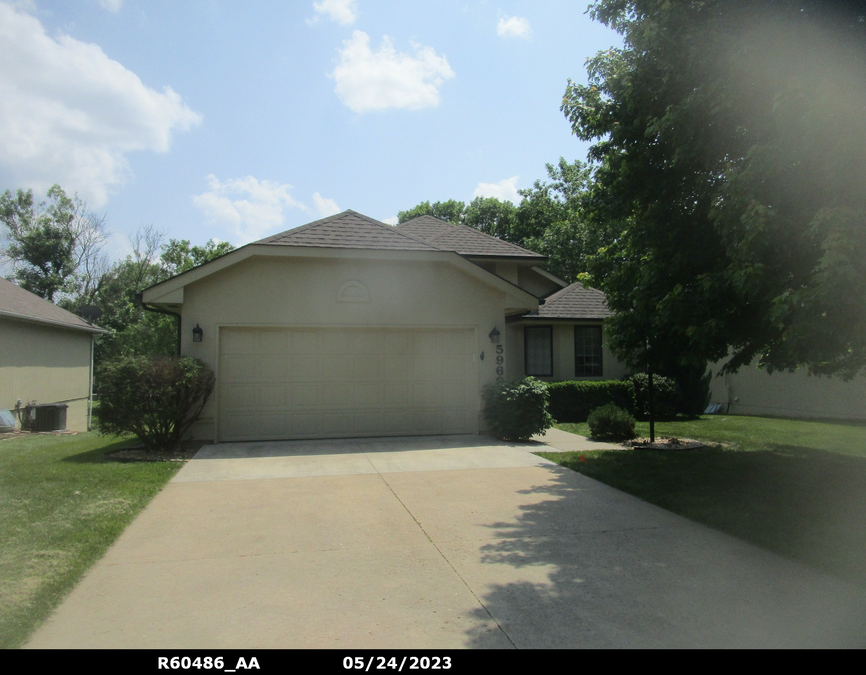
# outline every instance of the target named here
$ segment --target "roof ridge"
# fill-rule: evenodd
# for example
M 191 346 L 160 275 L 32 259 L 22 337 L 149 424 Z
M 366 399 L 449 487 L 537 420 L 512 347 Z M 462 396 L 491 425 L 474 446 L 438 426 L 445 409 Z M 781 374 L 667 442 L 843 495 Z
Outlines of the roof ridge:
M 273 244 L 302 232 L 330 223 L 337 221 L 348 216 L 353 216 L 369 224 L 388 231 L 388 232 L 421 244 L 434 250 L 445 250 L 438 246 L 408 233 L 401 231 L 394 227 L 351 209 L 347 209 L 342 212 L 321 218 L 317 220 L 261 239 L 251 243 L 256 244 Z
M 486 238 L 507 246 L 542 258 L 547 257 L 501 238 L 486 233 L 479 229 L 459 223 L 453 223 L 429 214 L 424 214 L 400 224 L 405 225 L 421 218 L 429 218 L 440 222 L 450 227 L 459 228 L 473 233 L 473 236 L 480 235 Z M 425 241 L 432 243 L 448 234 L 446 233 L 441 233 Z M 465 254 L 471 257 L 472 254 Z
M 346 211 L 366 219 L 374 224 L 385 228 L 390 232 L 396 233 L 404 237 L 411 239 L 416 242 L 431 246 L 438 250 L 445 250 L 429 241 L 424 240 L 416 236 L 409 233 L 400 231 L 398 227 L 389 225 L 385 223 L 359 213 L 350 210 Z

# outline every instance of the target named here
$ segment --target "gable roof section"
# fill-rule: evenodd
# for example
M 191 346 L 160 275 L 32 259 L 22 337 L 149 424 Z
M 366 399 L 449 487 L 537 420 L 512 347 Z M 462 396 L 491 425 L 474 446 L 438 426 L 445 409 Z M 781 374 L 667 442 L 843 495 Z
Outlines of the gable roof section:
M 462 225 L 456 225 L 428 215 L 424 215 L 405 222 L 395 227 L 399 232 L 411 235 L 423 241 L 442 249 L 456 252 L 469 257 L 476 256 L 501 257 L 545 260 L 545 256 L 484 233 L 476 229 Z
M 548 297 L 538 310 L 522 316 L 519 319 L 545 320 L 554 319 L 604 319 L 614 315 L 607 306 L 605 294 L 597 289 L 586 287 L 579 283 L 574 283 Z
M 20 287 L 4 278 L 0 277 L 0 316 L 96 333 L 103 333 L 102 329 L 87 323 L 84 319 Z
M 259 240 L 255 244 L 282 246 L 299 246 L 391 250 L 411 250 L 434 251 L 441 249 L 405 232 L 353 211 L 348 210 L 341 213 Z

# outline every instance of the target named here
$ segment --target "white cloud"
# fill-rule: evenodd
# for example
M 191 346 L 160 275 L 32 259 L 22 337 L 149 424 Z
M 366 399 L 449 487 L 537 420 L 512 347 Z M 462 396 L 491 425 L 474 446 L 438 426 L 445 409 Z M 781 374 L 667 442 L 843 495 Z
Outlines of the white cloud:
M 497 183 L 486 183 L 480 182 L 477 186 L 473 194 L 473 198 L 478 197 L 494 197 L 503 201 L 510 201 L 515 204 L 519 204 L 522 198 L 519 194 L 516 186 L 519 176 L 515 176 L 500 181 Z
M 316 210 L 322 218 L 341 212 L 340 209 L 334 200 L 323 198 L 317 191 L 313 196 L 314 205 Z
M 325 15 L 332 20 L 342 25 L 348 25 L 353 24 L 357 17 L 356 0 L 323 0 L 320 2 L 314 2 L 313 7 L 316 12 L 320 15 Z M 311 20 L 307 23 L 314 23 L 319 19 L 318 15 Z
M 529 38 L 532 32 L 530 24 L 527 19 L 522 17 L 513 16 L 511 17 L 503 17 L 499 19 L 497 26 L 497 33 L 500 37 L 511 38 Z
M 235 234 L 240 243 L 247 243 L 281 231 L 283 227 L 285 209 L 296 208 L 306 212 L 309 208 L 297 201 L 289 193 L 293 186 L 266 180 L 260 181 L 252 176 L 221 181 L 214 175 L 208 175 L 208 191 L 193 197 L 193 202 L 207 217 L 211 222 Z
M 105 9 L 109 11 L 114 13 L 119 12 L 123 4 L 124 0 L 99 0 L 100 5 Z
M 439 88 L 445 80 L 455 75 L 444 56 L 438 56 L 432 48 L 413 44 L 415 56 L 396 52 L 389 38 L 385 36 L 378 50 L 372 52 L 369 45 L 370 39 L 366 33 L 356 30 L 350 40 L 344 41 L 339 63 L 331 75 L 336 81 L 335 91 L 343 103 L 356 113 L 393 108 L 418 109 L 437 106 L 439 102 Z
M 131 174 L 126 154 L 138 150 L 168 152 L 174 130 L 186 130 L 202 121 L 200 115 L 190 109 L 170 87 L 159 92 L 144 85 L 135 74 L 107 56 L 99 46 L 77 40 L 67 35 L 49 36 L 38 19 L 0 1 L 0 119 L 0 179 L 8 184 L 30 187 L 42 192 L 56 182 L 69 192 L 77 192 L 97 208 L 105 204 L 110 188 L 122 184 Z
M 382 222 L 389 225 L 397 225 L 399 222 L 399 218 L 398 216 L 394 216 L 392 217 L 386 218 L 381 221 Z

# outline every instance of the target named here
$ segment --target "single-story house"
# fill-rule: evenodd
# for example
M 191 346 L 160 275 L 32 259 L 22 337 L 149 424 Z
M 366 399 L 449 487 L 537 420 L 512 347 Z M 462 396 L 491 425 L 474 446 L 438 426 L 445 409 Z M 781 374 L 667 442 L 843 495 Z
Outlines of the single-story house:
M 14 410 L 18 401 L 23 406 L 34 401 L 38 404 L 60 403 L 68 405 L 66 412 L 66 427 L 71 430 L 86 431 L 89 427 L 92 375 L 93 339 L 104 331 L 69 312 L 5 279 L 0 277 L 0 409 Z
M 478 433 L 484 429 L 480 413 L 482 388 L 495 380 L 531 374 L 544 379 L 604 379 L 621 376 L 623 369 L 604 348 L 602 325 L 607 312 L 600 292 L 565 282 L 542 269 L 546 257 L 473 229 L 424 216 L 393 227 L 350 210 L 243 246 L 219 258 L 142 291 L 144 306 L 179 315 L 182 326 L 180 352 L 207 362 L 215 371 L 218 386 L 192 433 L 197 437 L 222 441 L 427 434 Z

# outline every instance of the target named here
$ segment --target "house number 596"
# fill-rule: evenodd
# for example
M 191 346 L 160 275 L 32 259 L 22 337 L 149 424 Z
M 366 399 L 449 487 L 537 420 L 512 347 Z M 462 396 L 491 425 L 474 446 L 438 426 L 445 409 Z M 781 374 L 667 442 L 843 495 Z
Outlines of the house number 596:
M 497 381 L 502 381 L 504 374 L 504 363 L 505 359 L 504 354 L 504 347 L 502 344 L 498 344 L 495 349 L 496 353 L 496 362 L 497 366 L 496 371 L 497 377 Z

